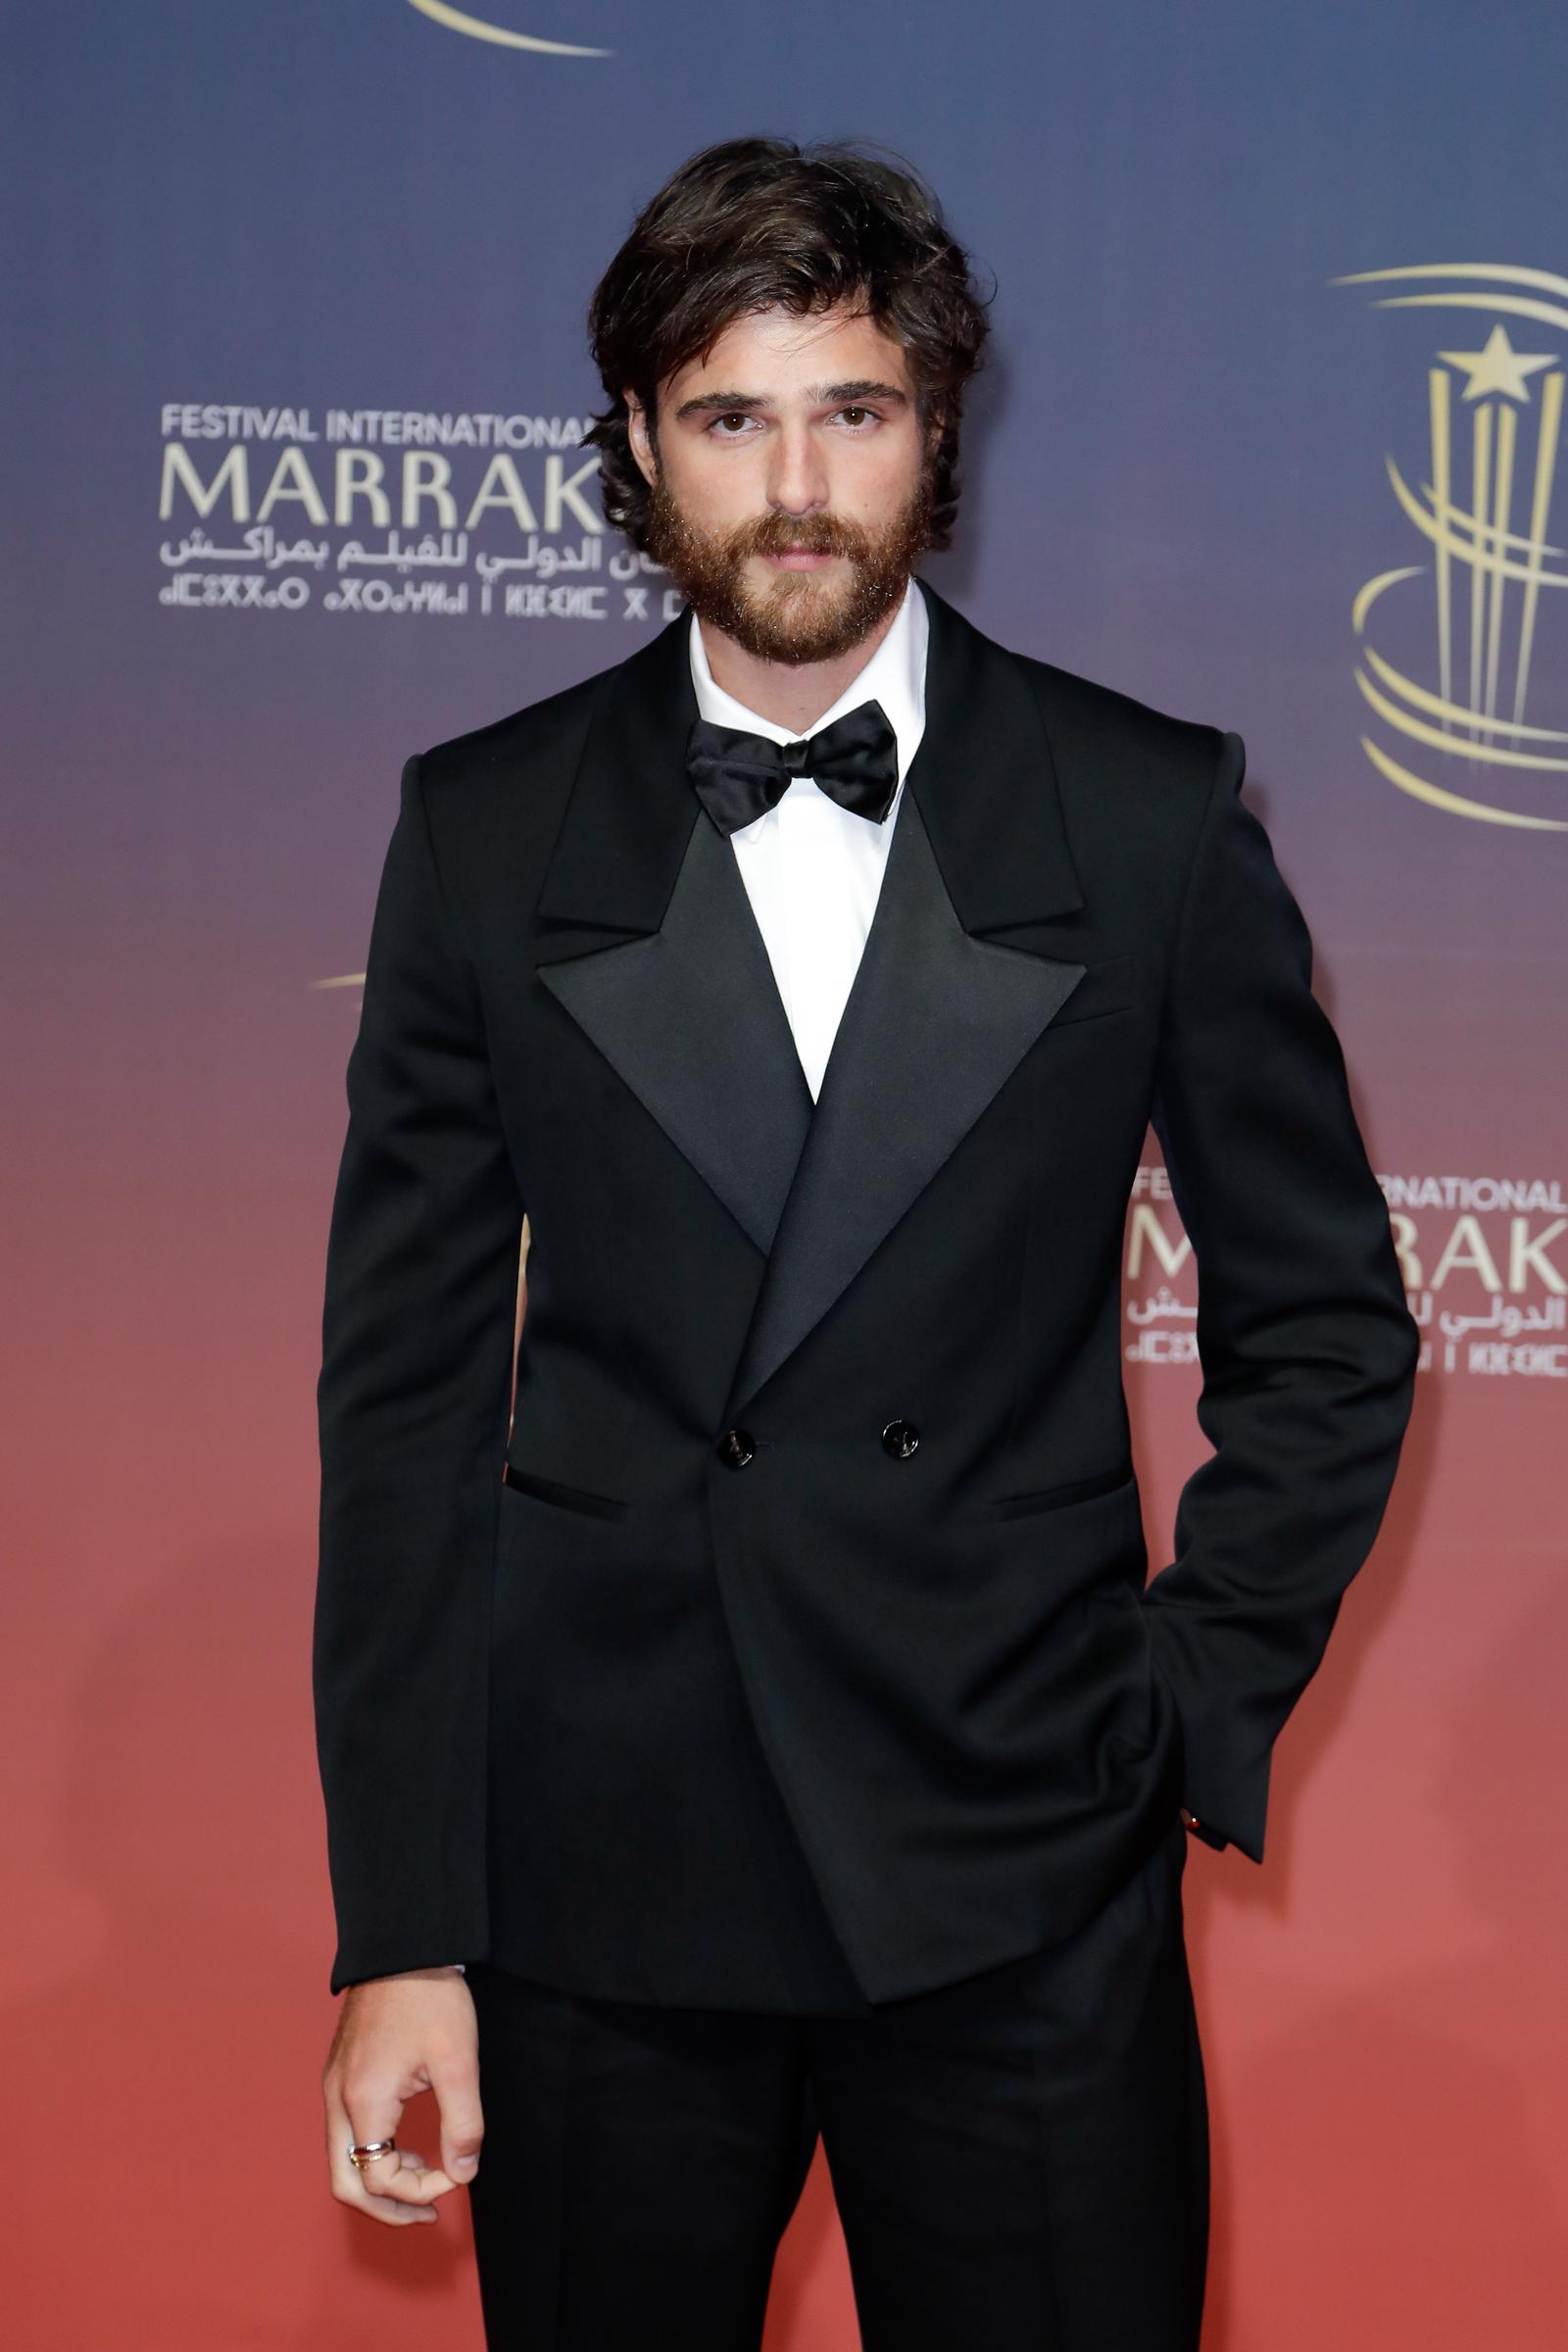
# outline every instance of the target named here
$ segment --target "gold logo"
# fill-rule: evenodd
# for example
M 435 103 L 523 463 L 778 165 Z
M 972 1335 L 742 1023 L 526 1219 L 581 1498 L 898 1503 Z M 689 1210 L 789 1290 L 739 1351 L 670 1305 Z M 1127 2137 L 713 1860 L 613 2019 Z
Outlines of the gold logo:
M 518 33 L 491 24 L 446 4 L 444 0 L 410 0 L 410 4 L 435 23 L 464 35 L 497 45 L 560 56 L 606 56 L 613 53 L 600 48 L 580 46 Z
M 1388 781 L 1436 808 L 1457 816 L 1531 829 L 1568 830 L 1568 821 L 1511 804 L 1541 798 L 1568 768 L 1568 730 L 1525 721 L 1544 591 L 1568 587 L 1563 549 L 1546 538 L 1563 418 L 1564 370 L 1560 353 L 1515 349 L 1503 318 L 1529 321 L 1531 340 L 1549 340 L 1539 328 L 1568 330 L 1568 279 L 1520 266 L 1433 264 L 1353 273 L 1331 280 L 1334 285 L 1419 279 L 1449 280 L 1445 289 L 1383 297 L 1378 308 L 1448 307 L 1487 314 L 1491 327 L 1478 349 L 1440 349 L 1427 372 L 1430 480 L 1413 490 L 1391 455 L 1384 459 L 1396 503 L 1431 551 L 1431 561 L 1381 572 L 1361 586 L 1351 612 L 1360 653 L 1355 681 L 1374 713 L 1398 741 L 1403 758 L 1369 734 L 1360 739 L 1369 760 Z M 1435 659 L 1426 683 L 1399 663 L 1416 664 L 1435 639 Z M 1399 664 L 1372 642 L 1367 623 L 1376 608 L 1380 640 L 1398 649 Z M 1547 603 L 1544 614 L 1560 626 L 1564 609 Z M 1463 794 L 1436 778 L 1454 778 L 1462 766 Z M 1431 581 L 1430 597 L 1409 584 Z

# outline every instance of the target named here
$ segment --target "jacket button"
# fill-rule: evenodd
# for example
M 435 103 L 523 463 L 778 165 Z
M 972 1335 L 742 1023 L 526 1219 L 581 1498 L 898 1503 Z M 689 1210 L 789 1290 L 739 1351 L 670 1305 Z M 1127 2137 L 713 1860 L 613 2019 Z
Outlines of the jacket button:
M 906 1419 L 898 1418 L 889 1422 L 881 1431 L 881 1443 L 885 1450 L 895 1458 L 906 1458 L 914 1452 L 919 1443 L 919 1434 L 915 1427 Z
M 724 1433 L 715 1448 L 719 1457 L 729 1468 L 738 1469 L 753 1461 L 756 1450 L 755 1443 L 749 1433 L 739 1428 L 732 1428 Z

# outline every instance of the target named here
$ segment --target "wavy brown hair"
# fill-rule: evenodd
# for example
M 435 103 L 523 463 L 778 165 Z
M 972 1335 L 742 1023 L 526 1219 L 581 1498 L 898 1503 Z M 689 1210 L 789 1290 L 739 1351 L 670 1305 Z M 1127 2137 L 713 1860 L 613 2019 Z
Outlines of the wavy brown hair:
M 949 546 L 959 494 L 958 461 L 963 389 L 982 362 L 991 300 L 976 287 L 969 256 L 948 229 L 935 195 L 906 159 L 870 141 L 798 143 L 760 135 L 720 142 L 691 156 L 645 205 L 593 293 L 588 314 L 589 344 L 610 404 L 583 438 L 600 452 L 604 513 L 639 550 L 645 550 L 650 489 L 630 451 L 626 387 L 638 396 L 657 443 L 657 387 L 690 361 L 705 356 L 736 317 L 774 306 L 806 316 L 851 298 L 906 350 L 922 428 L 940 412 L 942 422 L 933 459 L 932 548 Z

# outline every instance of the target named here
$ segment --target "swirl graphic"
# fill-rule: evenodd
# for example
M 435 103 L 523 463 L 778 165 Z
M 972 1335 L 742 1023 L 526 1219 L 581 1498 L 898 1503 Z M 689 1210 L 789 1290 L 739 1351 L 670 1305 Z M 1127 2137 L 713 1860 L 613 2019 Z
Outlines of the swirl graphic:
M 409 0 L 410 5 L 438 24 L 467 37 L 520 50 L 559 56 L 599 57 L 612 55 L 612 50 L 576 45 L 519 33 L 491 24 L 446 4 L 444 0 Z

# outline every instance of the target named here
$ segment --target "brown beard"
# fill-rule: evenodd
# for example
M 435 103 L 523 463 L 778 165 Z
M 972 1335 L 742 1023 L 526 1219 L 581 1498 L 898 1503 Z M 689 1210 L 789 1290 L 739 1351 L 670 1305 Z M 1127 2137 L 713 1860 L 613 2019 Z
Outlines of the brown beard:
M 929 546 L 934 471 L 928 464 L 906 503 L 881 530 L 872 532 L 825 513 L 796 518 L 776 510 L 723 532 L 709 532 L 690 518 L 670 495 L 662 472 L 652 487 L 647 526 L 648 554 L 662 566 L 701 620 L 724 632 L 754 658 L 797 666 L 833 660 L 850 653 L 902 600 L 916 558 Z M 786 552 L 829 553 L 844 556 L 851 566 L 848 579 L 831 585 L 824 574 L 783 572 L 757 596 L 743 578 L 747 558 Z

